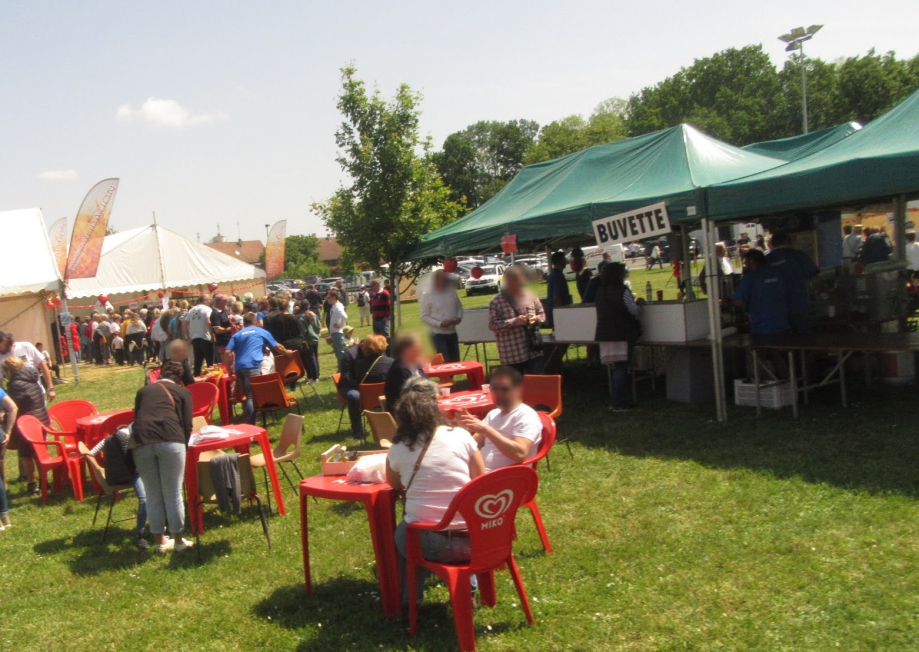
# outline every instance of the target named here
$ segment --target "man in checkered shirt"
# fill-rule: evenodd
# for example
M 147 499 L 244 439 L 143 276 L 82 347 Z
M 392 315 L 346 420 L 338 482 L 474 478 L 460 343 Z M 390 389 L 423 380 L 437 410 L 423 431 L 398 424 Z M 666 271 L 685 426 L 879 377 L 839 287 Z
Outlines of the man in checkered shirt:
M 542 305 L 537 296 L 526 288 L 526 276 L 519 266 L 510 266 L 503 276 L 503 291 L 494 297 L 489 305 L 489 329 L 495 333 L 500 363 L 517 368 L 522 374 L 544 374 L 545 366 L 542 350 L 530 348 L 527 339 L 527 329 L 542 324 L 546 318 Z

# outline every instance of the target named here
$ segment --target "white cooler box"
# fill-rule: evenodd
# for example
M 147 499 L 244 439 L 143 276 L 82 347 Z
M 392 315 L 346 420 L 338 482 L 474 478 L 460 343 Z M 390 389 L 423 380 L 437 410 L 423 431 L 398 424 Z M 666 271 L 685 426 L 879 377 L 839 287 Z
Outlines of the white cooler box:
M 667 301 L 647 303 L 643 306 L 641 318 L 643 330 L 643 334 L 639 342 L 685 342 L 708 338 L 710 333 L 707 301 L 700 300 L 687 302 L 679 301 Z

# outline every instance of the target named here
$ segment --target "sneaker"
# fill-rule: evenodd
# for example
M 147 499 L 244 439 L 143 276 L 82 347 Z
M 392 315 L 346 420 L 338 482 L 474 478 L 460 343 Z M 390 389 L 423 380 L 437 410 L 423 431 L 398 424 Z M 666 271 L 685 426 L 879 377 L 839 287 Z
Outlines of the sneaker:
M 39 496 L 41 493 L 40 489 L 37 487 L 36 483 L 29 483 L 27 488 L 26 495 L 29 496 Z
M 151 546 L 149 542 L 142 536 L 137 538 L 135 544 L 138 550 L 145 552 L 149 550 Z
M 184 550 L 194 548 L 194 543 L 183 538 L 179 537 L 174 544 L 174 549 L 176 552 L 180 552 Z
M 167 552 L 175 549 L 176 545 L 175 541 L 173 539 L 167 538 L 164 544 L 156 544 L 155 551 L 158 554 L 164 554 Z
M 4 531 L 7 528 L 4 525 L 0 524 L 0 532 Z
M 0 518 L 0 525 L 5 526 L 3 527 L 8 528 L 12 527 L 10 520 L 8 516 L 7 516 Z

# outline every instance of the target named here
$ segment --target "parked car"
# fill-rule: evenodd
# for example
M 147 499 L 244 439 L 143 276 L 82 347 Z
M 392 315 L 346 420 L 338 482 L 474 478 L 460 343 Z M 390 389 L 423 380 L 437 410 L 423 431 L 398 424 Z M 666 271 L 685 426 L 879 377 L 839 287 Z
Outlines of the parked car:
M 582 250 L 585 255 L 586 263 L 586 268 L 591 270 L 593 273 L 597 273 L 597 268 L 600 262 L 602 262 L 604 253 L 609 253 L 611 262 L 624 262 L 625 258 L 623 245 L 615 244 L 601 248 L 597 246 L 583 247 Z M 576 276 L 569 266 L 565 268 L 565 276 L 567 280 L 573 280 Z M 568 255 L 570 258 L 570 251 Z
M 488 264 L 479 266 L 483 271 L 482 276 L 477 279 L 470 277 L 465 280 L 465 284 L 466 296 L 471 296 L 478 293 L 497 293 L 501 291 L 502 278 L 505 270 L 505 266 L 501 264 Z

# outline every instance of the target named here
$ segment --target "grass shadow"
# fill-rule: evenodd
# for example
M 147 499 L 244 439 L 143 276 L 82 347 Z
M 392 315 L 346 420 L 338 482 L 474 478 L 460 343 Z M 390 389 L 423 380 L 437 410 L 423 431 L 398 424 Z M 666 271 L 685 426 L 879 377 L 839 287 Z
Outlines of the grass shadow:
M 95 576 L 110 571 L 122 571 L 145 563 L 152 553 L 138 550 L 134 544 L 133 530 L 110 527 L 106 542 L 102 542 L 102 528 L 84 530 L 71 537 L 52 539 L 38 543 L 32 548 L 36 553 L 42 555 L 54 555 L 78 550 L 77 555 L 68 561 L 70 571 L 75 575 L 83 577 Z
M 691 460 L 706 466 L 725 469 L 744 468 L 773 474 L 780 478 L 800 478 L 813 483 L 826 483 L 846 489 L 919 496 L 919 480 L 914 461 L 919 458 L 919 440 L 912 436 L 915 388 L 859 384 L 855 378 L 848 382 L 849 408 L 840 406 L 838 387 L 832 386 L 812 393 L 809 406 L 801 406 L 799 419 L 794 419 L 790 409 L 764 410 L 758 419 L 753 408 L 730 406 L 728 423 L 722 425 L 714 420 L 714 403 L 686 405 L 669 401 L 658 392 L 639 392 L 637 410 L 596 420 L 597 386 L 606 385 L 605 370 L 589 370 L 585 364 L 575 364 L 566 373 L 565 412 L 559 421 L 558 436 L 589 447 L 605 448 L 628 456 Z

